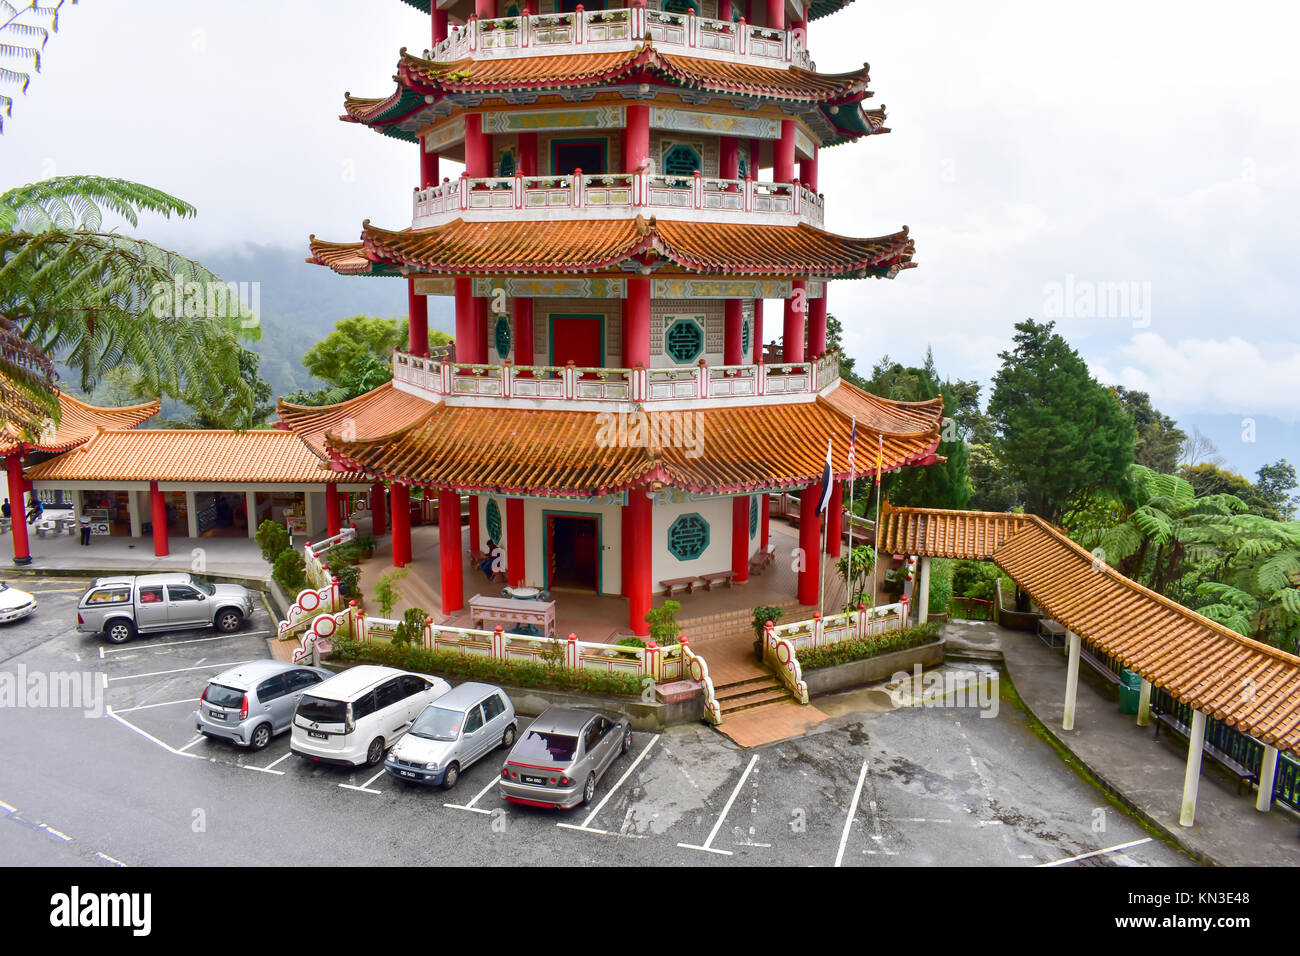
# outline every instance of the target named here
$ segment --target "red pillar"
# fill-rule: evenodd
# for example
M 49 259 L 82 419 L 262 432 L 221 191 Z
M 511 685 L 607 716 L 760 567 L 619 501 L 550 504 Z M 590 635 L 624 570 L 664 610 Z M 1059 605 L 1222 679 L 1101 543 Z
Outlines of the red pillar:
M 446 39 L 448 35 L 448 12 L 445 10 L 438 10 L 435 5 L 431 11 L 432 27 L 431 39 L 434 46 Z
M 725 22 L 732 20 L 732 4 L 731 0 L 719 0 L 718 7 L 717 19 Z
M 468 516 L 470 536 L 469 548 L 476 552 L 483 550 L 479 527 L 480 521 L 480 500 L 478 495 L 470 494 L 469 499 L 469 512 Z M 499 545 L 503 542 L 493 542 L 494 545 Z
M 518 166 L 520 174 L 524 176 L 538 176 L 538 133 L 519 133 L 518 140 Z
M 438 185 L 439 181 L 439 153 L 427 151 L 422 138 L 419 143 L 420 153 L 420 189 L 426 189 Z
M 155 557 L 163 557 L 169 554 L 166 506 L 164 493 L 159 490 L 157 482 L 150 482 L 151 516 L 155 553 Z
M 823 297 L 808 299 L 808 360 L 815 359 L 825 354 L 827 349 L 827 304 L 824 285 Z
M 532 297 L 521 297 L 513 300 L 513 307 L 515 324 L 514 333 L 514 365 L 519 366 L 533 365 L 534 361 L 534 301 Z
M 767 0 L 767 23 L 765 24 L 769 29 L 780 30 L 785 29 L 785 0 Z
M 455 490 L 444 490 L 438 492 L 440 570 L 442 599 L 442 614 L 448 615 L 464 607 L 463 590 L 462 539 L 460 517 L 460 498 Z
M 485 178 L 491 176 L 491 158 L 488 137 L 482 130 L 482 115 L 478 113 L 468 113 L 465 117 L 465 134 L 464 145 L 466 174 L 472 178 Z
M 818 148 L 815 144 L 812 158 L 801 160 L 799 164 L 799 178 L 809 190 L 815 194 L 818 189 L 818 165 L 819 159 Z
M 648 368 L 650 363 L 651 282 L 648 277 L 632 277 L 627 280 L 627 296 L 625 303 L 623 337 L 624 360 L 625 367 L 632 368 L 639 364 Z
M 803 570 L 798 572 L 797 596 L 802 605 L 816 605 L 818 601 L 818 577 L 820 561 L 819 536 L 820 538 L 819 517 L 816 512 L 819 501 L 820 487 L 817 482 L 807 486 L 801 494 L 799 516 L 799 544 L 803 557 Z
M 506 539 L 507 576 L 509 587 L 524 586 L 526 578 L 526 551 L 524 501 L 520 498 L 508 498 L 506 504 Z
M 758 364 L 762 362 L 764 353 L 763 346 L 763 313 L 764 299 L 754 299 L 753 304 L 753 325 L 752 330 L 753 364 Z
M 491 323 L 489 319 L 489 298 L 479 296 L 474 298 L 475 308 L 475 332 L 477 343 L 477 353 L 480 357 L 479 361 L 483 363 L 495 362 L 495 350 L 490 350 L 488 346 L 488 333 Z
M 746 363 L 743 348 L 743 304 L 740 298 L 729 298 L 724 301 L 724 340 L 723 365 L 742 365 Z
M 720 141 L 720 179 L 737 179 L 739 171 L 739 140 L 729 136 L 721 136 Z M 730 19 L 720 15 L 719 19 Z
M 370 496 L 370 505 L 372 516 L 372 534 L 377 536 L 386 533 L 386 507 L 385 494 L 386 490 L 384 484 L 376 482 L 372 485 Z
M 25 518 L 26 512 L 24 488 L 25 484 L 22 472 L 21 455 L 16 453 L 5 457 L 8 493 L 12 519 L 11 524 L 14 554 L 14 565 L 26 565 L 31 563 L 27 526 Z
M 496 17 L 495 6 L 495 0 L 475 0 L 475 14 L 478 19 L 491 19 Z
M 411 561 L 412 551 L 410 523 L 410 486 L 396 482 L 391 485 L 390 497 L 392 512 L 392 550 L 394 567 L 404 567 Z
M 341 528 L 340 511 L 340 497 L 336 483 L 327 483 L 325 489 L 325 507 L 326 513 L 327 535 L 332 537 L 340 533 Z
M 649 635 L 649 626 L 644 617 L 652 608 L 652 565 L 653 549 L 652 516 L 653 501 L 647 496 L 644 486 L 629 490 L 628 504 L 623 507 L 630 510 L 628 522 L 632 533 L 623 543 L 625 551 L 629 551 L 627 558 L 630 579 L 627 587 L 629 607 L 629 625 L 637 636 Z
M 626 109 L 626 123 L 623 135 L 622 147 L 624 167 L 623 172 L 633 172 L 640 166 L 641 162 L 649 157 L 650 109 L 648 104 L 637 103 L 628 105 Z
M 781 120 L 781 136 L 774 145 L 773 181 L 777 183 L 792 183 L 795 178 L 795 120 Z
M 754 138 L 750 140 L 750 158 L 748 174 L 750 178 L 756 181 L 760 179 L 760 159 L 763 140 L 758 138 Z
M 750 496 L 733 497 L 732 518 L 732 569 L 735 583 L 748 581 L 749 561 L 749 545 L 750 537 L 749 530 Z
M 840 557 L 842 549 L 843 499 L 843 480 L 835 480 L 832 484 L 832 488 L 826 514 L 826 530 L 825 551 L 827 555 L 833 558 Z
M 631 577 L 631 557 L 633 553 L 632 545 L 634 536 L 631 508 L 623 505 L 620 509 L 621 527 L 621 546 L 620 550 L 621 564 L 621 595 L 625 597 L 629 596 Z M 629 499 L 635 491 L 628 491 Z
M 408 278 L 408 285 L 408 348 L 411 353 L 419 357 L 428 353 L 428 301 L 427 296 L 416 293 L 416 278 Z
M 769 545 L 769 538 L 770 496 L 766 493 L 762 493 L 760 497 L 760 548 L 765 551 Z
M 805 280 L 795 280 L 792 284 L 792 295 L 784 301 L 784 322 L 782 346 L 783 350 L 783 361 L 790 363 L 805 362 L 805 310 L 807 309 L 806 284 Z
M 478 353 L 477 308 L 473 294 L 473 280 L 468 277 L 458 277 L 454 280 L 455 290 L 455 328 L 456 362 L 463 364 L 476 364 L 482 362 L 482 356 Z

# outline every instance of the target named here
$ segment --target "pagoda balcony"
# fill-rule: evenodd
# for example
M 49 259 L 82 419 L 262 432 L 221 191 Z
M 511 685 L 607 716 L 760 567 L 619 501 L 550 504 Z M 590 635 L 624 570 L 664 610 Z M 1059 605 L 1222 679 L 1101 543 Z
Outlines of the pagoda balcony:
M 467 58 L 539 56 L 591 52 L 615 52 L 636 49 L 648 38 L 658 50 L 690 56 L 775 68 L 793 66 L 808 70 L 815 68 L 806 49 L 803 30 L 777 30 L 747 24 L 744 19 L 734 22 L 697 16 L 694 12 L 672 13 L 639 7 L 575 12 L 486 19 L 470 18 L 463 28 L 456 28 L 427 55 L 436 62 L 453 62 Z
M 535 408 L 534 401 L 548 406 L 571 402 L 569 408 L 613 408 L 619 404 L 676 403 L 682 408 L 713 404 L 757 404 L 771 397 L 791 397 L 808 401 L 839 380 L 839 356 L 836 351 L 804 363 L 710 366 L 702 360 L 696 366 L 657 368 L 609 368 L 536 365 L 532 366 L 461 364 L 448 359 L 449 347 L 444 347 L 433 357 L 418 357 L 402 351 L 393 353 L 394 384 L 401 390 L 436 401 L 445 399 L 492 400 L 522 400 L 520 404 Z
M 642 214 L 688 213 L 693 221 L 824 226 L 824 198 L 799 183 L 779 183 L 702 177 L 698 171 L 690 176 L 636 173 L 583 174 L 579 171 L 569 176 L 527 176 L 471 178 L 467 175 L 413 193 L 413 227 L 417 229 L 434 227 L 456 219 L 469 221 L 574 219 L 630 219 Z

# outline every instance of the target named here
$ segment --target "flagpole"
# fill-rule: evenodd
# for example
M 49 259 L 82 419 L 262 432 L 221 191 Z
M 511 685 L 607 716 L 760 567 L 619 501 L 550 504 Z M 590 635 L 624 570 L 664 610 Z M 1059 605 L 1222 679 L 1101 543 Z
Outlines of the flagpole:
M 856 467 L 856 416 L 852 416 L 852 424 L 850 450 L 850 468 L 849 481 L 850 485 L 848 529 L 846 591 L 846 603 L 852 602 L 853 595 L 847 593 L 854 578 L 853 537 L 853 530 L 855 517 L 854 506 L 854 490 Z
M 881 473 L 883 464 L 883 433 L 879 438 L 876 478 L 876 516 L 873 536 L 874 540 L 873 547 L 875 553 L 873 557 L 872 596 L 872 607 L 875 608 L 878 589 L 879 537 L 881 483 L 882 477 Z
M 825 536 L 826 520 L 826 512 L 819 517 L 819 549 L 820 553 L 819 568 L 819 596 L 818 613 L 824 618 L 824 597 L 825 577 L 824 572 L 826 548 Z

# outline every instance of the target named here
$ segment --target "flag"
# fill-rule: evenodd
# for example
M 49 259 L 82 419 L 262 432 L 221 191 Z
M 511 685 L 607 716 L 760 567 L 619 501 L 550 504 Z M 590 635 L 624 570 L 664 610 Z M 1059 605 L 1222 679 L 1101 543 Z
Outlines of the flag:
M 856 417 L 854 416 L 852 420 L 852 426 L 849 451 L 848 452 L 848 467 L 850 474 L 850 482 L 856 474 L 855 463 L 856 429 Z
M 832 463 L 831 442 L 828 438 L 828 446 L 821 483 L 821 491 L 819 503 L 817 509 L 817 514 L 821 515 L 826 511 L 832 491 Z
M 876 483 L 879 488 L 883 477 L 883 434 L 879 436 L 878 453 L 876 463 Z

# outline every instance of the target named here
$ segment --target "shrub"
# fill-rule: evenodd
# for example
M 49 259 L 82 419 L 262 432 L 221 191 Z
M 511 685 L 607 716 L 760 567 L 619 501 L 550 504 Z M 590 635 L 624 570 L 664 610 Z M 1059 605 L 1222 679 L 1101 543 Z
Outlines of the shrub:
M 456 681 L 471 680 L 520 687 L 529 687 L 582 692 L 606 696 L 640 697 L 642 678 L 637 675 L 580 670 L 566 667 L 520 661 L 497 660 L 483 655 L 430 650 L 418 645 L 379 642 L 371 644 L 335 638 L 330 659 L 355 663 L 375 663 L 439 676 Z
M 294 597 L 307 587 L 304 558 L 296 549 L 288 549 L 283 551 L 275 558 L 272 570 L 272 577 L 280 586 L 288 596 Z
M 351 566 L 344 566 L 339 568 L 330 568 L 333 575 L 339 580 L 340 596 L 359 595 L 359 588 L 360 572 L 359 568 Z
M 675 619 L 675 615 L 680 609 L 680 602 L 667 599 L 661 607 L 652 609 L 646 614 L 644 619 L 650 626 L 649 635 L 657 644 L 662 645 L 677 643 L 681 630 Z
M 759 606 L 754 608 L 752 618 L 752 625 L 757 638 L 762 639 L 766 622 L 770 620 L 775 624 L 785 615 L 782 608 L 778 606 Z
M 992 602 L 996 598 L 995 586 L 998 579 L 1002 579 L 1004 597 L 1010 599 L 1016 592 L 1014 581 L 1004 574 L 991 562 L 959 560 L 954 562 L 952 592 L 954 596 L 975 598 Z
M 939 622 L 929 622 L 914 627 L 801 651 L 797 655 L 802 668 L 808 670 L 871 658 L 889 652 L 907 649 L 931 642 L 937 637 L 940 627 Z
M 328 553 L 327 560 L 332 569 L 344 565 L 357 565 L 361 559 L 361 549 L 355 541 L 333 547 Z
M 952 559 L 938 558 L 931 558 L 931 564 L 929 590 L 929 613 L 937 615 L 947 613 L 953 594 L 953 583 L 954 571 Z
M 393 645 L 421 644 L 426 620 L 428 616 L 424 610 L 419 608 L 408 608 L 393 633 L 391 640 Z
M 400 592 L 396 584 L 409 574 L 409 568 L 395 569 L 380 576 L 376 582 L 374 590 L 374 596 L 379 608 L 381 617 L 390 617 L 394 608 L 400 599 Z
M 639 638 L 633 636 L 630 636 L 619 639 L 616 643 L 617 645 L 643 648 L 646 646 L 645 642 Z
M 290 547 L 290 538 L 287 530 L 284 525 L 268 519 L 261 522 L 255 534 L 255 539 L 259 546 L 263 558 L 269 565 L 274 565 L 278 556 Z
M 874 601 L 869 591 L 876 555 L 874 548 L 866 545 L 856 545 L 850 550 L 845 552 L 836 562 L 836 569 L 841 579 L 845 583 L 847 598 L 846 605 L 855 610 L 859 604 L 874 605 Z

